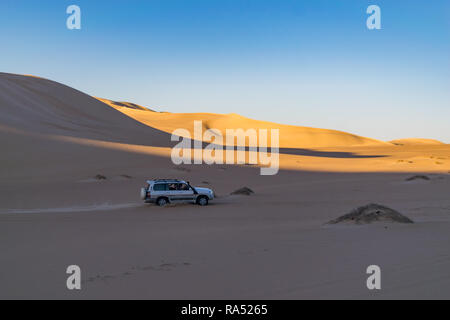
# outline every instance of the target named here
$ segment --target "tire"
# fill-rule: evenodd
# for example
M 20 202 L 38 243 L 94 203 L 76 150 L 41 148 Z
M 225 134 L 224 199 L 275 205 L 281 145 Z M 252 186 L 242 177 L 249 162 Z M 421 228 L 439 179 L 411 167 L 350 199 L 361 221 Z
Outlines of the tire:
M 162 207 L 166 206 L 169 202 L 167 198 L 163 197 L 159 198 L 158 198 L 156 202 L 157 205 L 161 207 Z
M 208 197 L 204 196 L 199 196 L 196 201 L 198 205 L 203 206 L 207 206 L 209 202 L 209 201 Z

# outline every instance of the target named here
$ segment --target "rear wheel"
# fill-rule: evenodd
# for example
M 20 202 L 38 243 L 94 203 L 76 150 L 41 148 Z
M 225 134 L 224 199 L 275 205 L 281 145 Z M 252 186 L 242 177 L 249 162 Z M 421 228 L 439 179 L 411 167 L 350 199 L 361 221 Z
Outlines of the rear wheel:
M 200 196 L 199 198 L 198 196 L 197 203 L 197 204 L 201 206 L 205 206 L 208 205 L 209 201 L 209 199 L 205 196 Z
M 158 198 L 156 202 L 157 205 L 161 207 L 162 207 L 168 204 L 169 203 L 167 198 L 161 197 L 162 198 Z

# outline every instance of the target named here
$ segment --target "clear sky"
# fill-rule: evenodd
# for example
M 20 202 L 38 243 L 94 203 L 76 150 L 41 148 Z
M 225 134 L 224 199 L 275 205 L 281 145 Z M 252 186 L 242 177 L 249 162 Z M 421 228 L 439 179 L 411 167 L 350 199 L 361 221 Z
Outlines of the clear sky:
M 0 71 L 41 76 L 63 83 L 95 96 L 138 103 L 160 110 L 175 112 L 192 112 L 237 113 L 252 118 L 290 124 L 336 129 L 385 140 L 408 137 L 436 138 L 450 143 L 450 1 L 443 0 L 151 0 L 0 0 Z M 66 8 L 74 3 L 82 9 L 82 30 L 66 29 Z M 366 9 L 371 3 L 381 7 L 382 30 L 368 30 L 366 26 Z

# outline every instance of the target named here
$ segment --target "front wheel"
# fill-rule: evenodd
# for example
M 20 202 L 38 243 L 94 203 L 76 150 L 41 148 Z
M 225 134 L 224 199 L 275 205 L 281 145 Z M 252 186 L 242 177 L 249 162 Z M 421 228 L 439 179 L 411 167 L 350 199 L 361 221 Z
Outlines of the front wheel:
M 205 206 L 208 205 L 209 201 L 209 199 L 205 196 L 200 196 L 197 200 L 197 204 L 201 206 Z

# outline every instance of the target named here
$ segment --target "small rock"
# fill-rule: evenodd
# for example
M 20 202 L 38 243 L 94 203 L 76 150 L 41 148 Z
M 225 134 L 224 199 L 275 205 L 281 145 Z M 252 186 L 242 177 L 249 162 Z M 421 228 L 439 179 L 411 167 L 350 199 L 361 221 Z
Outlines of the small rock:
M 410 181 L 422 179 L 420 180 L 429 180 L 431 179 L 427 176 L 423 175 L 417 175 L 410 177 L 406 179 L 406 181 Z
M 231 193 L 231 195 L 245 195 L 249 196 L 255 193 L 254 192 L 254 191 L 247 187 L 245 187 L 238 189 Z

